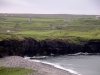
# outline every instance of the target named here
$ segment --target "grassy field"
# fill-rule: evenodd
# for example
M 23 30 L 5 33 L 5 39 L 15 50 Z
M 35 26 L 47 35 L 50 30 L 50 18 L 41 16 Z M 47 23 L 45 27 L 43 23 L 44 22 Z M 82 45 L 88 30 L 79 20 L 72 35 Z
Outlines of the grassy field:
M 30 17 L 29 17 L 30 15 L 29 14 L 25 15 L 21 14 L 17 15 L 19 14 L 11 15 L 13 14 L 8 14 L 8 16 L 6 15 L 7 16 L 3 15 L 0 15 L 0 40 L 7 39 L 16 39 L 21 40 L 25 38 L 23 37 L 30 37 L 34 38 L 38 40 L 49 39 L 67 39 L 74 42 L 76 41 L 83 40 L 100 39 L 100 18 L 96 18 L 96 16 L 94 15 L 69 15 L 63 14 L 53 15 L 55 14 L 49 15 L 51 14 L 47 15 L 42 15 L 40 14 L 36 15 L 32 15 L 31 13 L 31 22 L 29 21 Z
M 33 73 L 34 71 L 29 69 L 19 68 L 13 68 L 9 67 L 11 68 L 7 67 L 0 67 L 0 75 L 24 75 L 29 73 Z

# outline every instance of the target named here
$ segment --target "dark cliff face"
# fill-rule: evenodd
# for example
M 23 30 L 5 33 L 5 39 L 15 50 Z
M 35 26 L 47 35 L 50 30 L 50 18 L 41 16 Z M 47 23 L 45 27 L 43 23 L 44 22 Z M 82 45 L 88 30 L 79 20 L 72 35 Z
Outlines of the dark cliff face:
M 53 54 L 57 55 L 72 54 L 80 52 L 86 53 L 84 52 L 93 53 L 100 53 L 100 40 L 93 40 L 89 41 L 86 43 L 82 45 L 80 44 L 76 44 L 70 43 L 66 40 L 67 41 L 57 40 L 49 40 L 37 41 L 31 38 L 26 38 L 26 39 L 22 41 L 14 40 L 6 40 L 0 41 L 0 57 L 6 56 L 10 56 L 14 55 L 23 56 L 27 55 L 27 56 L 42 55 L 49 55 Z
M 85 52 L 92 53 L 100 53 L 100 40 L 93 40 L 89 41 L 89 42 L 85 44 Z

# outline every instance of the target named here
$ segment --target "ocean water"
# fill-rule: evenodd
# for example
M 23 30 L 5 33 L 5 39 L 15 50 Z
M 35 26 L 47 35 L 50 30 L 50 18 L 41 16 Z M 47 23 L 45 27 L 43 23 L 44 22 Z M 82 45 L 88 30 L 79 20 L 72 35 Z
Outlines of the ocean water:
M 100 54 L 96 55 L 85 55 L 73 54 L 75 55 L 70 55 L 56 56 L 57 57 L 52 56 L 48 57 L 45 59 L 38 60 L 40 59 L 36 60 L 32 60 L 32 61 L 36 61 L 48 64 L 55 66 L 55 67 L 63 69 L 75 74 L 80 75 L 100 75 Z

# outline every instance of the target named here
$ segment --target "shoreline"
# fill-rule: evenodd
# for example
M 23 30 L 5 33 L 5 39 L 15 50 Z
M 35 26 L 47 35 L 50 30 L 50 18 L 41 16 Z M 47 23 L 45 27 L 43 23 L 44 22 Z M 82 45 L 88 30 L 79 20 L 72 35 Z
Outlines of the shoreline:
M 31 60 L 30 58 L 30 61 L 37 62 L 45 64 L 50 65 L 54 67 L 59 69 L 64 70 L 72 74 L 79 75 L 83 75 L 81 74 L 80 74 L 77 72 L 71 69 L 67 69 L 59 65 L 58 65 L 51 63 L 42 61 L 36 60 Z
M 12 56 L 8 57 L 0 58 L 0 60 L 2 64 L 2 66 L 11 67 L 18 67 L 30 69 L 36 70 L 36 72 L 32 74 L 27 74 L 30 75 L 77 75 L 75 74 L 70 73 L 67 69 L 67 71 L 62 69 L 61 70 L 59 66 L 57 69 L 57 66 L 55 66 L 48 64 L 40 62 L 32 61 L 30 59 L 30 61 L 18 56 Z

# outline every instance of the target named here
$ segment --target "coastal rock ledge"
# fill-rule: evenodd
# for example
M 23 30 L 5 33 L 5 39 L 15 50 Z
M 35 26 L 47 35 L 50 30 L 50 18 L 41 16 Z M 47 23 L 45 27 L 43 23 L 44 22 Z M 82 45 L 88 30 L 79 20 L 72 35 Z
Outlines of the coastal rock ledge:
M 50 55 L 52 54 L 57 55 L 72 54 L 80 52 L 87 53 L 100 53 L 100 40 L 91 40 L 83 44 L 79 44 L 71 43 L 66 40 L 52 40 L 48 39 L 48 40 L 37 41 L 32 38 L 25 38 L 25 39 L 21 41 L 17 40 L 6 40 L 0 41 L 0 57 L 9 56 L 15 56 L 13 55 L 22 56 L 27 56 L 25 55 L 29 56 L 44 55 Z

